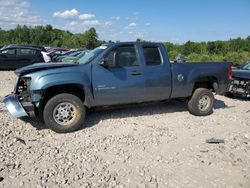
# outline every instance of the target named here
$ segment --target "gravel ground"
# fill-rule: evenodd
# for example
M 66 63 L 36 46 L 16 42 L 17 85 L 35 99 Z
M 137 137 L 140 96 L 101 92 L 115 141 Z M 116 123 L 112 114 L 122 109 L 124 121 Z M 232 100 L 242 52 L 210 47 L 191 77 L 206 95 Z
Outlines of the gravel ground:
M 249 101 L 216 96 L 215 110 L 211 116 L 203 117 L 197 117 L 190 115 L 186 109 L 186 103 L 175 101 L 167 103 L 162 103 L 104 111 L 92 112 L 88 114 L 86 121 L 87 128 L 68 134 L 57 134 L 47 129 L 41 124 L 13 119 L 2 102 L 3 97 L 12 91 L 16 76 L 11 72 L 0 72 L 0 178 L 0 187 L 136 187 L 246 187 L 250 187 L 250 110 Z M 209 144 L 205 141 L 212 138 L 223 139 L 225 143 L 217 144 Z

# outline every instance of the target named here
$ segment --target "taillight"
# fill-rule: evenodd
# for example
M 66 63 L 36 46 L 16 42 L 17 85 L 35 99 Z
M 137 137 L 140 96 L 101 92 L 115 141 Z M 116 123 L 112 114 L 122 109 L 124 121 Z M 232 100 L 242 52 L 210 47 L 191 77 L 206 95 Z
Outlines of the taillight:
M 232 80 L 232 67 L 231 65 L 228 69 L 228 79 L 231 80 Z

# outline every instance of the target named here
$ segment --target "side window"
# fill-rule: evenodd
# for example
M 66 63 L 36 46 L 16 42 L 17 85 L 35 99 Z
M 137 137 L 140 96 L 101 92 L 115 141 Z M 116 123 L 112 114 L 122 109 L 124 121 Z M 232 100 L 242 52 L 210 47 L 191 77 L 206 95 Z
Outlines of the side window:
M 162 64 L 162 61 L 160 53 L 158 47 L 154 47 L 150 46 L 151 47 L 143 47 L 144 57 L 145 57 L 146 65 L 151 66 L 158 65 Z
M 121 67 L 138 66 L 139 64 L 139 62 L 136 55 L 135 47 L 132 45 L 127 45 L 125 46 L 121 46 L 117 48 L 114 50 L 115 54 L 115 62 L 116 66 Z
M 12 55 L 16 54 L 16 50 L 14 49 L 6 49 L 0 52 L 3 54 L 8 54 Z
M 35 55 L 36 54 L 36 50 L 30 49 L 20 49 L 18 54 L 21 55 Z
M 59 50 L 55 52 L 56 55 L 60 55 L 64 53 L 66 51 L 61 51 Z

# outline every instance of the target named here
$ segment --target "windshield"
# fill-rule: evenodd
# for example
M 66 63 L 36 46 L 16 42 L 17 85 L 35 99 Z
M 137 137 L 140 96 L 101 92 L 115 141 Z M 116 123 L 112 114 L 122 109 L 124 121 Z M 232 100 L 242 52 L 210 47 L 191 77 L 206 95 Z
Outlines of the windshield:
M 77 61 L 79 62 L 77 63 L 82 64 L 86 64 L 92 61 L 93 60 L 103 52 L 107 47 L 108 46 L 101 46 L 91 51 Z
M 248 63 L 247 63 L 241 68 L 243 69 L 250 70 L 250 62 Z

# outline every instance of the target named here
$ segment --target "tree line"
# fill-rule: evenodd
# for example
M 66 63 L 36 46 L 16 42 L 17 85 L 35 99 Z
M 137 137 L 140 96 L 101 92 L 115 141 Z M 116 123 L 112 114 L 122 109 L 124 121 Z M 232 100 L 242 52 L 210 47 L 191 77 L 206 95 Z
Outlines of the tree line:
M 31 27 L 18 25 L 16 28 L 9 30 L 2 30 L 0 27 L 0 47 L 9 44 L 30 44 L 46 46 L 63 46 L 69 48 L 79 48 L 92 49 L 106 42 L 98 39 L 98 35 L 95 29 L 91 28 L 83 33 L 76 34 L 66 31 L 54 28 L 51 25 Z M 199 62 L 208 61 L 227 61 L 231 62 L 235 65 L 240 64 L 247 60 L 250 60 L 250 37 L 244 38 L 231 39 L 227 41 L 197 42 L 189 41 L 183 44 L 174 44 L 170 42 L 163 42 L 168 51 L 170 59 L 173 60 L 178 56 L 182 56 L 186 57 L 188 61 L 195 61 Z M 142 41 L 139 38 L 138 41 Z
M 29 44 L 45 46 L 54 46 L 71 48 L 75 48 L 92 49 L 98 46 L 104 42 L 99 40 L 98 41 L 98 36 L 96 30 L 92 28 L 82 33 L 76 34 L 71 33 L 71 32 L 58 29 L 54 28 L 50 25 L 42 26 L 29 27 L 25 25 L 23 26 L 18 25 L 15 29 L 7 30 L 2 30 L 0 27 L 0 45 L 3 46 L 9 44 Z
M 211 61 L 215 62 L 224 61 L 228 61 L 233 63 L 233 65 L 238 65 L 248 60 L 250 60 L 250 36 L 246 37 L 248 38 L 241 39 L 243 38 L 232 39 L 225 41 L 200 42 L 193 42 L 189 41 L 184 44 L 179 45 L 168 42 L 165 42 L 164 44 L 168 50 L 170 59 L 173 60 L 178 56 L 181 55 L 187 58 L 188 61 L 201 62 L 207 62 Z

